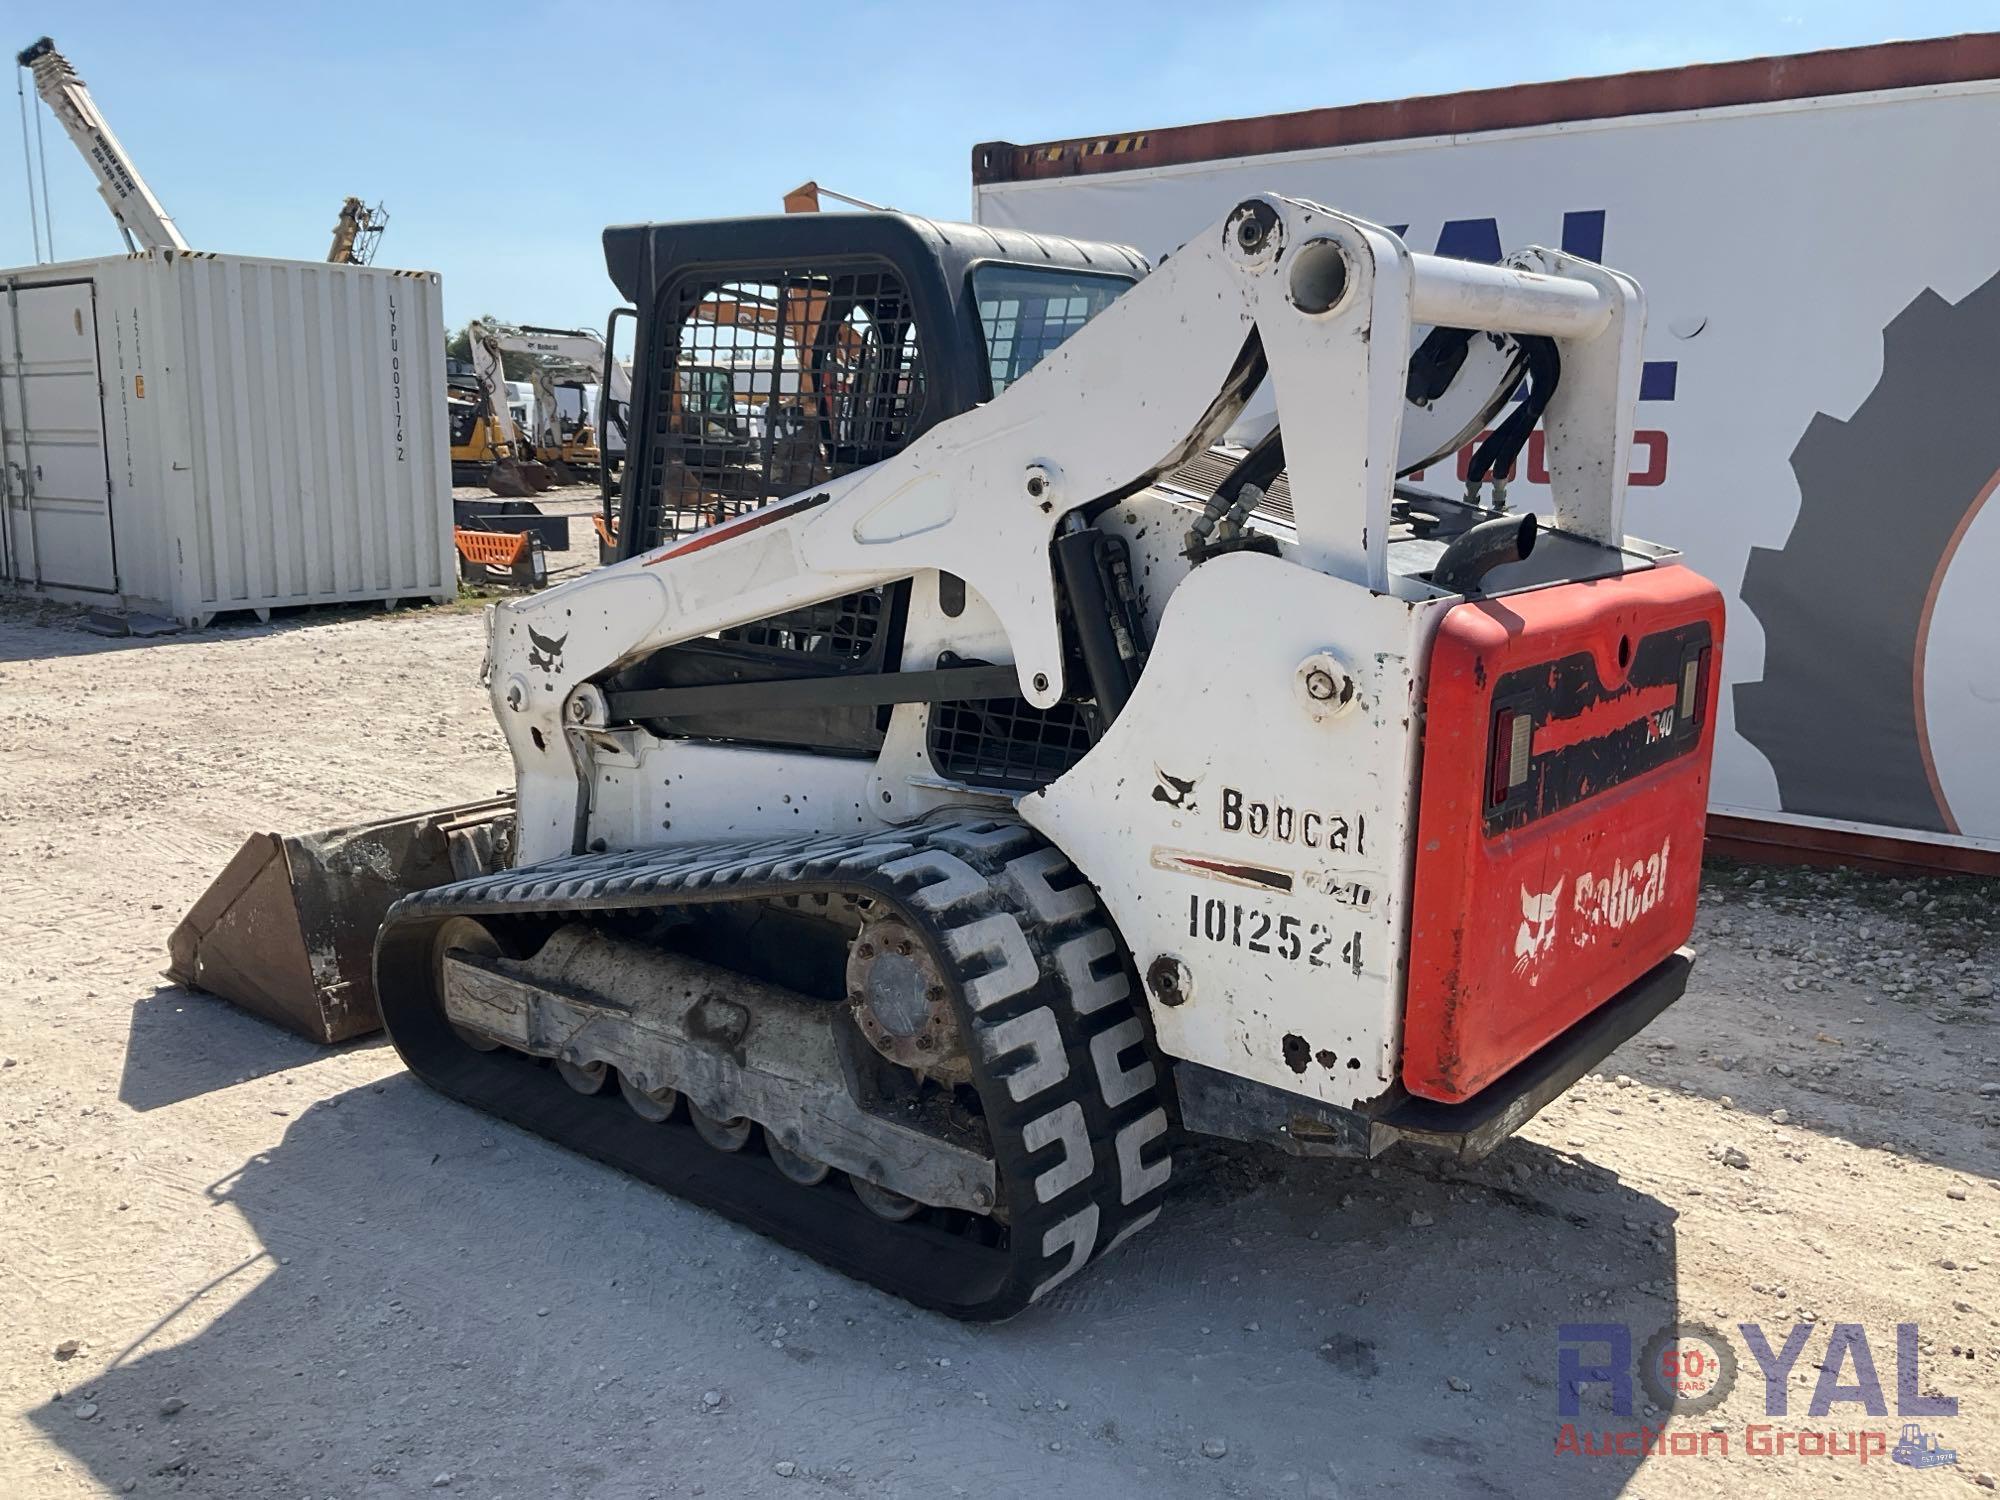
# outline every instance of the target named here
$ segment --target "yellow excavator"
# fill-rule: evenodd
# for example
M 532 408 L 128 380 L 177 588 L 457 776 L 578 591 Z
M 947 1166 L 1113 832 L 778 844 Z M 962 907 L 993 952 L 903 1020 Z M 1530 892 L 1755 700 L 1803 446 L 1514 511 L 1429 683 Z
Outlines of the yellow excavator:
M 556 476 L 536 459 L 509 406 L 500 349 L 485 347 L 492 335 L 488 325 L 475 321 L 468 329 L 472 357 L 470 362 L 449 362 L 447 369 L 447 393 L 453 485 L 482 485 L 504 498 L 525 498 L 554 487 Z
M 469 369 L 448 372 L 447 396 L 453 485 L 484 485 L 499 497 L 522 498 L 550 488 L 554 479 L 541 470 L 539 465 L 521 463 L 513 443 L 503 434 L 509 429 L 496 417 L 494 396 Z

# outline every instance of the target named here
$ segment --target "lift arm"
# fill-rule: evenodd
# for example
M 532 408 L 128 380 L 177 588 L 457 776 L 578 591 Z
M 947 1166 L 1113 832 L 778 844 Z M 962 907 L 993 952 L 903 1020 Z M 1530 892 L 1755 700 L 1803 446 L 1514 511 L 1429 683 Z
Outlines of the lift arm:
M 97 109 L 87 86 L 46 35 L 17 55 L 17 65 L 31 69 L 38 92 L 97 176 L 99 190 L 131 248 L 185 250 L 190 248 Z

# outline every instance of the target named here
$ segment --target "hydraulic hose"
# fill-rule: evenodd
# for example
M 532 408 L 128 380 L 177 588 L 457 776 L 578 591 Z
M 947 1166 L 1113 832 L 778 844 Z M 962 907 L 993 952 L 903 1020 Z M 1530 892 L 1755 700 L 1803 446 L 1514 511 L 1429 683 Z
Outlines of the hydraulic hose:
M 1183 554 L 1197 563 L 1207 554 L 1211 537 L 1218 530 L 1241 524 L 1286 465 L 1280 426 L 1274 426 L 1225 476 L 1189 530 Z
M 1523 336 L 1518 340 L 1527 360 L 1528 393 L 1514 410 L 1474 453 L 1467 470 L 1466 479 L 1469 500 L 1490 473 L 1504 475 L 1515 461 L 1552 398 L 1560 379 L 1560 356 L 1554 340 L 1540 336 Z

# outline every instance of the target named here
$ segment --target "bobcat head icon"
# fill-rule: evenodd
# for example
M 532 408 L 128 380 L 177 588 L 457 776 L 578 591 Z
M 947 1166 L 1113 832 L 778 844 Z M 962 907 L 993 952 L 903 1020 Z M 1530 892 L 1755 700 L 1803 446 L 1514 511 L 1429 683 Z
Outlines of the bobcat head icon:
M 552 674 L 560 671 L 562 654 L 568 635 L 553 638 L 544 636 L 529 627 L 528 631 L 531 647 L 528 658 L 528 665 Z
M 1524 885 L 1521 889 L 1522 922 L 1517 931 L 1514 946 L 1514 970 L 1519 975 L 1539 968 L 1541 960 L 1553 947 L 1555 942 L 1559 898 L 1564 881 L 1559 880 L 1547 893 L 1532 893 Z M 1531 976 L 1531 985 L 1539 981 Z

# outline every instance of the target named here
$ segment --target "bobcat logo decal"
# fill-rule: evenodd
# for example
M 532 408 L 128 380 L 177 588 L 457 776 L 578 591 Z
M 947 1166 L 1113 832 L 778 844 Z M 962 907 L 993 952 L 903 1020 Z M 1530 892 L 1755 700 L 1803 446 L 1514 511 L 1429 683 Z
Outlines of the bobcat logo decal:
M 1531 986 L 1538 983 L 1538 970 L 1542 959 L 1555 944 L 1558 904 L 1564 881 L 1559 880 L 1547 893 L 1533 894 L 1525 886 L 1521 888 L 1522 923 L 1517 931 L 1514 947 L 1516 974 L 1529 974 Z
M 554 674 L 561 670 L 562 654 L 568 635 L 552 638 L 543 636 L 530 627 L 528 631 L 531 647 L 528 657 L 528 666 L 542 669 L 545 673 Z
M 1191 815 L 1198 810 L 1193 794 L 1198 779 L 1183 779 L 1156 767 L 1158 782 L 1150 793 L 1153 800 Z

